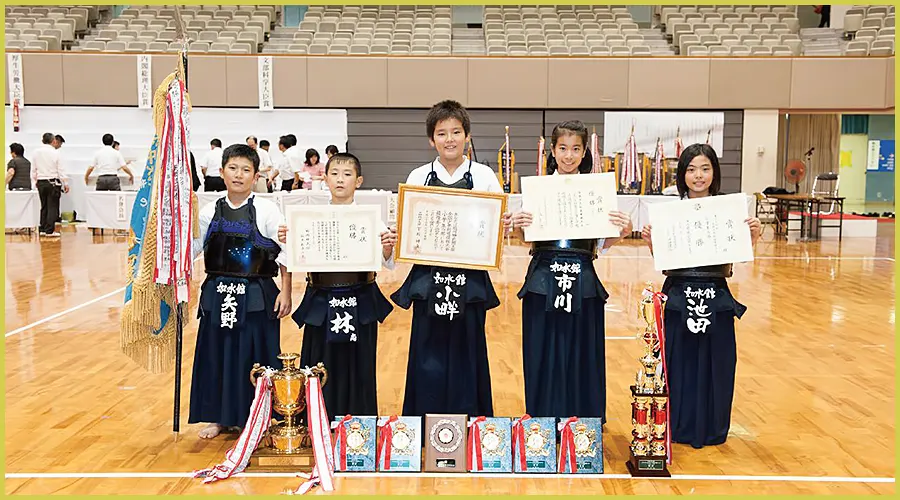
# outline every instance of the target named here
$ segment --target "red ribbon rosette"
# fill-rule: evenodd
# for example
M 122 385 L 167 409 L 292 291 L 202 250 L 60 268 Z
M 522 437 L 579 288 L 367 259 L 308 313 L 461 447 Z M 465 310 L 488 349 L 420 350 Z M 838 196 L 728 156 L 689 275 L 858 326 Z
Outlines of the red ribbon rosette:
M 470 429 L 467 444 L 467 469 L 470 471 L 483 471 L 483 463 L 481 445 L 480 429 L 478 424 L 485 421 L 487 417 L 481 416 L 473 420 L 469 425 Z M 474 460 L 474 469 L 473 467 Z
M 525 443 L 524 421 L 531 419 L 530 415 L 524 414 L 521 418 L 517 419 L 513 425 L 512 430 L 512 442 L 513 454 L 515 454 L 518 449 L 520 468 L 523 471 L 527 471 L 527 465 Z
M 570 424 L 577 422 L 579 418 L 574 416 L 567 419 L 563 426 L 561 433 L 561 440 L 559 453 L 558 468 L 558 473 L 564 473 L 565 467 L 565 462 L 568 457 L 570 464 L 570 473 L 575 473 L 577 469 L 575 451 L 574 434 L 571 428 Z
M 392 415 L 383 426 L 379 426 L 380 432 L 379 431 L 378 445 L 376 451 L 376 466 L 380 461 L 383 452 L 384 455 L 384 461 L 383 470 L 390 470 L 391 453 L 393 430 L 391 424 L 399 420 L 397 415 Z

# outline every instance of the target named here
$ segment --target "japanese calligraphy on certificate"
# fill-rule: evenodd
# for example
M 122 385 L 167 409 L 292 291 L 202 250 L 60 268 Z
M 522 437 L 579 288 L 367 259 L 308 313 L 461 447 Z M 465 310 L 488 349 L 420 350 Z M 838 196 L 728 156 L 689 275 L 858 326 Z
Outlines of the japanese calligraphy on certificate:
M 322 205 L 287 205 L 285 209 L 288 231 L 286 248 L 288 259 L 288 272 L 358 272 L 379 271 L 382 263 L 382 250 L 380 233 L 385 229 L 380 217 L 380 207 L 372 205 L 348 205 L 344 206 Z
M 493 193 L 456 189 L 418 186 L 401 184 L 399 188 L 397 216 L 398 220 L 398 243 L 396 247 L 396 261 L 437 266 L 485 270 L 497 270 L 500 266 L 502 243 L 502 229 L 501 217 L 506 209 L 507 195 L 502 193 Z
M 753 261 L 753 252 L 749 227 L 744 221 L 748 218 L 746 196 L 740 193 L 652 204 L 647 207 L 651 227 L 655 269 L 659 271 L 691 267 Z
M 532 225 L 524 228 L 525 242 L 565 239 L 593 239 L 619 236 L 620 230 L 609 221 L 609 212 L 617 209 L 615 173 L 539 176 L 521 177 L 523 210 L 533 215 Z

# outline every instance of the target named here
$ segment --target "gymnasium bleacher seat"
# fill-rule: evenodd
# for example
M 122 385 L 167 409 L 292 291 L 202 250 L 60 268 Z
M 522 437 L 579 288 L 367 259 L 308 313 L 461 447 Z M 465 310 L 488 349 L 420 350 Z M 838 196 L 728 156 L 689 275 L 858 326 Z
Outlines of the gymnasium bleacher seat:
M 338 6 L 310 6 L 298 27 L 285 27 L 274 30 L 269 41 L 263 49 L 264 53 L 324 54 L 362 54 L 451 55 L 451 6 Z
M 691 56 L 767 55 L 802 56 L 800 30 L 800 22 L 796 15 L 796 6 L 674 6 L 661 8 L 660 22 L 672 44 L 679 54 Z
M 5 6 L 5 45 L 7 49 L 13 49 L 31 51 L 57 51 L 66 49 L 72 46 L 78 36 L 83 36 L 100 18 L 101 10 L 109 10 L 108 6 L 67 6 L 63 7 L 51 6 Z
M 692 56 L 858 56 L 894 54 L 894 6 L 853 7 L 846 13 L 843 29 L 801 28 L 796 6 L 656 6 L 653 27 L 638 26 L 626 6 L 587 5 L 533 6 L 484 6 L 482 27 L 452 26 L 451 6 L 309 6 L 298 27 L 284 27 L 281 22 L 281 7 L 269 5 L 184 5 L 182 15 L 191 42 L 189 50 L 196 53 L 375 55 L 604 56 L 665 56 L 678 54 Z M 90 52 L 178 52 L 182 45 L 175 41 L 175 11 L 173 5 L 151 6 L 131 5 L 114 18 L 109 6 L 6 7 L 7 50 L 67 50 Z

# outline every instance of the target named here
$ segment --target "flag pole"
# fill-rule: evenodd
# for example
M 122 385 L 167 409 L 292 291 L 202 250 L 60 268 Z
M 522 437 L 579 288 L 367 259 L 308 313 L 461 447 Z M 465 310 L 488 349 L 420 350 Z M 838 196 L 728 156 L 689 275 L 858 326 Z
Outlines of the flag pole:
M 180 411 L 182 376 L 183 344 L 183 326 L 184 320 L 183 309 L 183 305 L 180 301 L 176 299 L 176 322 L 175 326 L 176 330 L 176 350 L 173 405 L 173 431 L 177 440 L 180 430 Z M 188 46 L 190 42 L 183 20 L 180 7 L 176 4 L 176 33 L 183 43 L 181 54 L 181 64 L 183 72 L 176 71 L 177 76 L 182 79 L 186 93 L 188 89 Z

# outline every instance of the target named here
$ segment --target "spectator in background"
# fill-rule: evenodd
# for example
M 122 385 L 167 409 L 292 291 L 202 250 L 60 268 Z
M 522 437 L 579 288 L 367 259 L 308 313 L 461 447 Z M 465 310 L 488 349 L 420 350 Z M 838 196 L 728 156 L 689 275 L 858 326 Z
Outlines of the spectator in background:
M 247 145 L 254 149 L 258 154 L 260 161 L 258 171 L 260 175 L 256 183 L 253 188 L 253 192 L 262 193 L 271 192 L 271 183 L 270 178 L 273 165 L 271 158 L 266 150 L 262 149 L 258 146 L 257 138 L 254 136 L 249 136 L 246 140 Z
M 821 15 L 821 19 L 818 28 L 830 27 L 830 5 L 817 5 L 814 10 L 816 13 Z
M 192 181 L 192 189 L 195 193 L 198 191 L 201 185 L 201 180 L 197 173 L 196 163 L 195 158 L 192 152 L 189 152 L 190 157 L 190 161 Z
M 311 148 L 307 150 L 305 155 L 306 159 L 301 168 L 298 176 L 302 181 L 302 189 L 311 190 L 314 181 L 323 181 L 325 178 L 325 166 L 320 161 L 319 153 L 314 149 Z M 295 182 L 295 188 L 297 187 Z
M 53 145 L 57 140 L 52 133 L 44 133 L 42 137 L 43 145 L 36 150 L 32 157 L 32 179 L 37 188 L 41 203 L 40 234 L 53 237 L 59 237 L 60 233 L 56 232 L 56 223 L 60 216 L 59 205 L 61 193 L 69 191 L 68 180 L 63 171 L 58 148 Z
M 108 133 L 103 135 L 102 142 L 104 146 L 95 152 L 93 159 L 84 176 L 85 184 L 88 184 L 91 173 L 96 169 L 98 174 L 96 186 L 96 191 L 121 191 L 121 184 L 118 175 L 118 171 L 122 170 L 129 176 L 130 182 L 134 183 L 134 178 L 133 174 L 128 167 L 121 153 L 113 147 L 114 141 L 113 135 Z
M 17 143 L 12 143 L 9 147 L 10 153 L 12 158 L 8 164 L 6 176 L 6 183 L 9 190 L 19 191 L 26 190 L 32 190 L 31 175 L 31 162 L 24 157 L 24 145 Z
M 337 146 L 333 145 L 330 145 L 326 147 L 325 151 L 327 159 L 326 160 L 326 165 L 328 160 L 330 160 L 332 156 L 333 156 L 339 152 Z
M 268 153 L 270 146 L 270 142 L 264 139 L 259 142 L 259 147 L 264 150 Z
M 117 141 L 113 141 L 112 148 L 118 151 L 120 150 L 120 143 Z
M 215 138 L 210 141 L 210 150 L 205 156 L 201 167 L 204 177 L 204 192 L 217 191 L 225 191 L 226 187 L 223 179 L 220 174 L 222 166 L 222 159 L 223 153 L 221 139 Z
M 62 136 L 57 134 L 54 138 L 52 142 L 52 146 L 56 149 L 60 149 L 65 142 L 65 140 Z
M 278 177 L 281 181 L 281 191 L 290 192 L 296 180 L 296 178 L 291 158 L 295 156 L 296 149 L 293 147 L 296 143 L 296 138 L 292 135 L 285 135 L 280 137 L 278 146 L 282 154 L 282 159 L 277 168 L 278 172 Z

